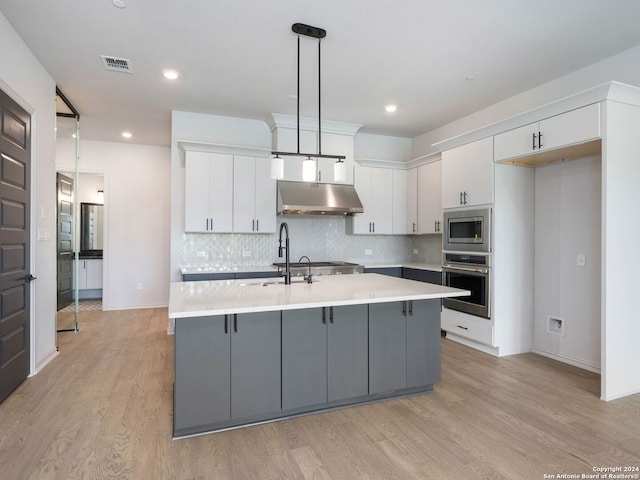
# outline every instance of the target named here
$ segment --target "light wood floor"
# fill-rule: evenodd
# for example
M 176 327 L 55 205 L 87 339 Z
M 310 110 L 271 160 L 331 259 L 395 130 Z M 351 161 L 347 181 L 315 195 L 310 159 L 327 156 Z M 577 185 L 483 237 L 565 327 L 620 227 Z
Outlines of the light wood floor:
M 543 479 L 545 474 L 590 474 L 593 467 L 640 466 L 640 394 L 607 403 L 599 400 L 599 376 L 532 354 L 495 358 L 443 339 L 443 379 L 434 393 L 387 401 L 243 429 L 176 441 L 171 440 L 172 409 L 173 337 L 166 336 L 167 318 L 165 308 L 132 311 L 80 313 L 80 332 L 59 334 L 60 355 L 39 374 L 29 379 L 0 406 L 0 476 L 1 480 L 70 479 L 233 479 L 237 480 L 318 479 Z

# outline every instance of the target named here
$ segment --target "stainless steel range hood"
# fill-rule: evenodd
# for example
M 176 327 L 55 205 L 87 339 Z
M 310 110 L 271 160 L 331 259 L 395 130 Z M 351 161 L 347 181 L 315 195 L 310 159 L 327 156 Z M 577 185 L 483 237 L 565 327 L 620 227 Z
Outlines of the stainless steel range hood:
M 286 214 L 327 215 L 353 215 L 357 213 L 363 213 L 363 206 L 353 185 L 341 184 L 315 183 L 288 181 L 277 181 L 277 214 Z

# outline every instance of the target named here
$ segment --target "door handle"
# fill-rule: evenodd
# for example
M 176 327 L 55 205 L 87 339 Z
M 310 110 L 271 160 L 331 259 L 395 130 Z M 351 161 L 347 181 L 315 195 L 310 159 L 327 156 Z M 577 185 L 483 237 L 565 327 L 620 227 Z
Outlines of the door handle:
M 413 302 L 411 299 L 409 302 L 408 300 L 409 306 L 409 316 L 413 316 Z
M 536 138 L 537 136 L 534 132 L 532 135 L 532 149 L 535 150 L 536 148 Z
M 333 307 L 331 307 L 333 306 L 329 307 L 330 317 L 330 323 L 334 324 L 333 317 Z
M 252 219 L 252 231 L 255 231 L 255 219 Z
M 538 135 L 538 149 L 541 149 L 543 146 L 541 142 L 541 139 L 543 135 L 540 131 Z
M 28 274 L 24 276 L 25 283 L 29 283 L 37 278 L 38 277 L 34 277 L 32 274 Z
M 207 218 L 206 221 L 206 231 L 209 231 L 209 218 Z
M 326 313 L 325 308 L 327 307 L 322 307 L 322 323 L 325 324 L 326 324 Z
M 259 231 L 259 219 L 256 219 L 256 231 Z
M 237 333 L 238 331 L 238 325 L 237 314 L 234 314 L 234 333 Z
M 224 333 L 227 334 L 228 334 L 228 314 L 225 314 L 224 319 Z
M 402 312 L 405 317 L 407 316 L 407 303 L 408 302 L 404 301 L 402 303 L 403 308 Z

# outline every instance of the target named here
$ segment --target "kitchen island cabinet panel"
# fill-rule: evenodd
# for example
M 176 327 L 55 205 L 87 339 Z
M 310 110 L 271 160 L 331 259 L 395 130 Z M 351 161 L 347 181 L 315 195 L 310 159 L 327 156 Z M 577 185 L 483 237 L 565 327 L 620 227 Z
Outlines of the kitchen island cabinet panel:
M 192 433 L 189 429 L 206 430 L 206 426 L 229 420 L 231 399 L 230 394 L 231 357 L 229 335 L 225 333 L 226 315 L 186 318 L 176 322 L 175 337 L 175 374 L 174 397 L 174 431 Z
M 287 311 L 282 311 L 282 406 L 285 410 L 325 403 L 327 399 L 327 338 L 326 325 L 329 307 Z
M 406 302 L 390 302 L 379 304 L 370 304 L 369 309 L 369 394 L 383 393 L 406 388 L 406 346 Z
M 233 321 L 231 339 L 231 418 L 238 418 L 280 411 L 281 405 L 281 390 L 280 379 L 281 361 L 280 312 L 271 312 L 231 315 Z
M 434 300 L 409 301 L 407 321 L 407 388 L 433 384 L 441 380 L 441 347 L 438 333 L 440 329 L 440 300 Z
M 327 394 L 329 402 L 368 395 L 368 312 L 367 305 L 353 305 L 351 306 L 329 307 L 328 340 L 327 374 L 328 380 Z

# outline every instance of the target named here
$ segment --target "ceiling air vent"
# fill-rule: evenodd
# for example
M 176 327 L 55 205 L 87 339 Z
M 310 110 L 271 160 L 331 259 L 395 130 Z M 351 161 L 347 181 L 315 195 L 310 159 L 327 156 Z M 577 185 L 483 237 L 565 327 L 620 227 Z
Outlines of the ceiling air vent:
M 132 73 L 132 69 L 131 67 L 130 60 L 111 56 L 101 55 L 101 59 L 106 70 L 115 71 L 125 73 Z

